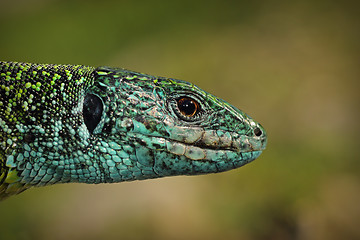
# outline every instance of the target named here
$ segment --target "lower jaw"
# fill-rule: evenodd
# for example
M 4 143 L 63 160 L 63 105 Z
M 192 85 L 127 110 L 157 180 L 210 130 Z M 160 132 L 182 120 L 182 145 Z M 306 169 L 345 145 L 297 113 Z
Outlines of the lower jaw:
M 263 151 L 252 151 L 254 152 L 250 152 L 242 153 L 243 158 L 233 161 L 234 168 L 237 168 L 249 163 L 253 161 L 259 157 L 262 152 Z
M 222 172 L 227 171 L 238 168 L 247 164 L 251 162 L 257 158 L 261 153 L 261 151 L 247 152 L 239 153 L 241 152 L 235 152 L 227 151 L 227 158 L 220 159 L 216 160 L 214 159 L 210 161 L 207 163 L 209 166 L 214 165 L 215 168 L 216 166 L 216 171 L 207 171 L 207 173 L 212 172 Z M 202 172 L 206 174 L 206 171 Z

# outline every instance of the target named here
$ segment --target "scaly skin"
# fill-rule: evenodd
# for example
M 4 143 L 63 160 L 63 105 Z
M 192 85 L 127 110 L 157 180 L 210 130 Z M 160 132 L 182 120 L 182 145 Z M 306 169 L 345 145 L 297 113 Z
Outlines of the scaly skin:
M 178 175 L 191 175 L 221 172 L 240 167 L 258 157 L 266 145 L 267 140 L 265 130 L 247 115 L 229 104 L 189 83 L 169 78 L 156 77 L 123 69 L 103 67 L 96 68 L 81 66 L 19 63 L 13 62 L 0 62 L 0 141 L 0 200 L 34 186 L 41 186 L 59 183 L 79 182 L 84 183 L 107 183 L 154 178 Z

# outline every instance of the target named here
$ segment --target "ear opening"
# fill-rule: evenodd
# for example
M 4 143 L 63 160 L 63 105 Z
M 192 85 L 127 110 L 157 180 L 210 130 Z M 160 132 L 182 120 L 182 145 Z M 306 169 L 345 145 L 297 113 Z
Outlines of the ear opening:
M 83 116 L 85 124 L 87 128 L 90 133 L 93 133 L 94 130 L 98 125 L 101 119 L 104 108 L 103 103 L 100 97 L 94 94 L 89 93 L 85 96 L 84 100 L 83 109 Z

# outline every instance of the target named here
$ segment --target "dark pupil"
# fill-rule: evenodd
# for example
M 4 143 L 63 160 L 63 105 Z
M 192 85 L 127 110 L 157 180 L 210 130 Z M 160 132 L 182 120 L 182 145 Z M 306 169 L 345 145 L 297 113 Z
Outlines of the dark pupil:
M 189 117 L 193 116 L 196 113 L 197 109 L 197 103 L 193 100 L 189 98 L 182 98 L 178 100 L 178 107 L 181 113 L 186 116 Z

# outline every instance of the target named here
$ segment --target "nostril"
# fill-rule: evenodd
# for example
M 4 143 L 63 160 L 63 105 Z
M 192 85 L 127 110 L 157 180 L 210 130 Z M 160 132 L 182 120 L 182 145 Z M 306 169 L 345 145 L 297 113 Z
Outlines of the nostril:
M 254 134 L 259 137 L 260 136 L 262 135 L 262 132 L 260 128 L 255 128 L 254 130 Z

